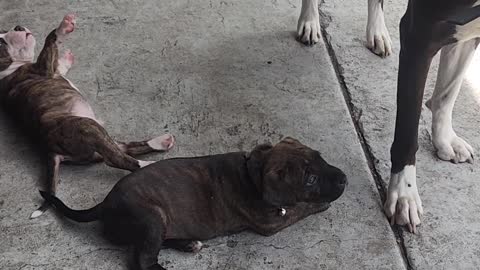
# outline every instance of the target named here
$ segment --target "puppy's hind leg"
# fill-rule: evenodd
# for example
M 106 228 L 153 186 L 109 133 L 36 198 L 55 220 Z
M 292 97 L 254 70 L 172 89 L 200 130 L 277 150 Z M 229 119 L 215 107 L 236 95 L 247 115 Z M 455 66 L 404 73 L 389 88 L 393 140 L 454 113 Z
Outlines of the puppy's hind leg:
M 162 135 L 150 140 L 143 141 L 137 142 L 130 142 L 126 143 L 117 141 L 117 145 L 119 146 L 121 150 L 127 154 L 132 156 L 146 154 L 152 152 L 162 152 L 170 150 L 174 146 L 175 142 L 174 136 L 167 134 Z
M 59 167 L 62 160 L 62 157 L 63 156 L 51 153 L 48 155 L 47 162 L 46 180 L 47 184 L 47 191 L 52 194 L 55 194 L 58 182 L 58 177 Z M 48 209 L 49 205 L 47 202 L 44 202 L 39 208 L 32 213 L 30 217 L 31 219 L 39 217 L 41 215 Z

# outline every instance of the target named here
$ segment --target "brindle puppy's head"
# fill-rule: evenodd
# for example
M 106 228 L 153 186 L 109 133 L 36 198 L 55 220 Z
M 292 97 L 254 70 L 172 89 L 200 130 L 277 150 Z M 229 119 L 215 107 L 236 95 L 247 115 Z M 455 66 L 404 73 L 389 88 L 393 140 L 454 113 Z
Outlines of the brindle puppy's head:
M 20 26 L 16 26 L 8 31 L 0 31 L 0 72 L 7 69 L 12 62 L 23 62 L 27 61 L 29 62 L 33 61 L 34 57 L 35 39 L 32 34 L 27 28 Z
M 340 197 L 344 190 L 347 183 L 346 175 L 339 169 L 330 165 L 321 157 L 320 153 L 302 144 L 298 141 L 292 138 L 287 137 L 279 143 L 273 146 L 266 144 L 257 146 L 250 154 L 248 162 L 248 167 L 249 173 L 258 189 L 261 193 L 265 201 L 274 206 L 287 206 L 296 204 L 298 202 L 310 202 L 314 203 L 331 202 Z

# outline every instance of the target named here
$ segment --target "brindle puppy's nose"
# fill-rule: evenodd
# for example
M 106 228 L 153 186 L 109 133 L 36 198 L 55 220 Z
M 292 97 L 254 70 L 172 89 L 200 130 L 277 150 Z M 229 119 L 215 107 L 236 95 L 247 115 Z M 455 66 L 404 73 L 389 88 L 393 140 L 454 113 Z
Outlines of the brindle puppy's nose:
M 25 28 L 21 26 L 18 26 L 18 25 L 14 27 L 14 31 L 25 31 Z

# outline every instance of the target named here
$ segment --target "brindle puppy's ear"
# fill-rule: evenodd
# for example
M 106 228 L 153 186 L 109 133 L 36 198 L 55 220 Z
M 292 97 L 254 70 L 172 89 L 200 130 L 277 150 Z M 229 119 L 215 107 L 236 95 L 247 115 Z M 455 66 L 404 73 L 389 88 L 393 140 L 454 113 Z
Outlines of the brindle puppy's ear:
M 272 148 L 272 144 L 262 144 L 255 147 L 247 156 L 247 164 L 248 172 L 259 193 L 262 193 L 263 189 L 262 184 L 262 174 L 266 159 L 269 154 L 269 152 Z
M 289 185 L 286 180 L 287 176 L 283 168 L 276 171 L 271 171 L 266 174 L 264 178 L 263 185 L 263 199 L 270 204 L 278 207 L 287 206 L 292 206 L 296 204 L 296 196 L 294 188 Z

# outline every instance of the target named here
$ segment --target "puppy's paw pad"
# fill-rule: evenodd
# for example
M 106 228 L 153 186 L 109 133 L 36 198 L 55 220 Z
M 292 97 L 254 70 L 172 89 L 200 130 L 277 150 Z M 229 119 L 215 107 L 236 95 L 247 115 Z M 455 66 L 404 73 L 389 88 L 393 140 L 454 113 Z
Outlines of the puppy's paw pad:
M 165 151 L 169 150 L 173 147 L 175 143 L 175 139 L 173 135 L 169 134 L 164 134 L 166 135 L 159 136 L 155 138 L 148 141 L 147 144 L 153 149 L 159 151 Z
M 63 19 L 60 25 L 57 30 L 59 34 L 64 35 L 68 33 L 70 33 L 74 31 L 75 23 L 76 23 L 75 19 L 75 15 L 72 13 L 68 14 L 63 18 Z
M 473 149 L 466 141 L 459 137 L 455 135 L 451 139 L 447 140 L 442 140 L 435 143 L 434 144 L 437 151 L 437 155 L 440 159 L 453 162 L 454 163 L 462 163 L 464 162 L 473 163 L 474 157 L 474 153 Z

